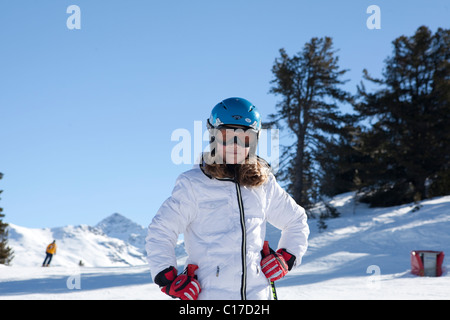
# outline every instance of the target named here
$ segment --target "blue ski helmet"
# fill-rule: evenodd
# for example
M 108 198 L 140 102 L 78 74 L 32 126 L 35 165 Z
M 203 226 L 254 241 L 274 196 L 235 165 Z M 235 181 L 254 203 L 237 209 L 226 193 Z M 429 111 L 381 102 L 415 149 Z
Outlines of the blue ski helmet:
M 212 109 L 210 117 L 208 120 L 208 127 L 213 128 L 219 128 L 220 126 L 233 125 L 238 125 L 251 128 L 258 132 L 261 130 L 261 117 L 259 112 L 255 106 L 249 101 L 242 98 L 234 97 L 223 100 Z

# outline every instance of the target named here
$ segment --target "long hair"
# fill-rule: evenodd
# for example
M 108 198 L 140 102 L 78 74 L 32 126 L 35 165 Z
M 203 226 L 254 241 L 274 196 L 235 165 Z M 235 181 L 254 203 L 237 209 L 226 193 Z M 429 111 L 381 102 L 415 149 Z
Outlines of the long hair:
M 216 179 L 233 178 L 242 186 L 251 187 L 256 187 L 264 184 L 268 181 L 270 170 L 269 164 L 261 158 L 257 157 L 255 162 L 247 160 L 245 163 L 235 165 L 211 163 L 211 164 L 202 162 L 202 170 L 208 175 Z

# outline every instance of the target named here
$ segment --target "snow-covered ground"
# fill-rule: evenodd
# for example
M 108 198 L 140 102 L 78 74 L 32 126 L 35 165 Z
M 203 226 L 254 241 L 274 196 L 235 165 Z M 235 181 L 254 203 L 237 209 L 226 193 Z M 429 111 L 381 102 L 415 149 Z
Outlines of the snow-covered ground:
M 337 196 L 331 201 L 341 214 L 339 218 L 326 220 L 327 228 L 319 231 L 317 219 L 309 219 L 311 231 L 309 248 L 301 266 L 276 283 L 279 299 L 442 299 L 450 299 L 450 280 L 448 259 L 444 259 L 444 274 L 440 277 L 418 277 L 410 273 L 410 250 L 438 250 L 450 253 L 450 196 L 436 198 L 422 202 L 420 210 L 413 210 L 414 205 L 372 209 L 363 204 L 355 203 L 352 193 Z M 159 291 L 156 285 L 152 284 L 148 268 L 142 260 L 141 248 L 137 248 L 126 242 L 126 238 L 118 239 L 118 230 L 123 235 L 129 231 L 112 228 L 108 221 L 121 221 L 121 217 L 116 216 L 95 227 L 84 226 L 50 229 L 29 229 L 11 225 L 10 242 L 16 256 L 12 266 L 0 266 L 0 299 L 171 299 Z M 60 245 L 51 268 L 43 268 L 39 266 L 44 256 L 43 249 L 54 237 Z M 267 235 L 273 247 L 280 233 L 270 229 Z M 86 267 L 78 267 L 77 263 L 82 258 Z M 184 261 L 180 250 L 180 264 Z M 133 235 L 133 239 L 139 239 L 140 235 Z M 140 229 L 130 223 L 135 231 Z
M 342 214 L 339 218 L 326 220 L 327 228 L 324 232 L 319 232 L 316 220 L 310 220 L 311 235 L 308 251 L 303 260 L 302 266 L 277 283 L 280 299 L 450 299 L 450 276 L 448 272 L 450 265 L 448 259 L 444 259 L 444 274 L 440 277 L 418 277 L 410 273 L 410 250 L 435 250 L 450 254 L 450 196 L 442 197 L 422 202 L 420 210 L 414 211 L 414 205 L 406 205 L 388 208 L 378 208 L 370 209 L 366 205 L 353 203 L 353 194 L 345 194 L 335 198 L 332 202 Z

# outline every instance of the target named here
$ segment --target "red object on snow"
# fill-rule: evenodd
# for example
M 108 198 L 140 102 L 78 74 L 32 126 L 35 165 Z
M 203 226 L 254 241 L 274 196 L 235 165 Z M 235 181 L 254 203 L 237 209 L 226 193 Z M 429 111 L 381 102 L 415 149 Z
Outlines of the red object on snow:
M 411 251 L 411 273 L 420 276 L 430 276 L 434 277 L 442 275 L 442 265 L 444 258 L 444 252 L 440 251 L 420 250 Z

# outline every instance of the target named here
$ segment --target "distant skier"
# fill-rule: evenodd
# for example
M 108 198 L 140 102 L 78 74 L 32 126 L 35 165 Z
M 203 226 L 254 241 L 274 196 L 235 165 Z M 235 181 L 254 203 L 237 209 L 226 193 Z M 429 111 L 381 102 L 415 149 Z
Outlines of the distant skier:
M 46 257 L 42 265 L 43 267 L 47 267 L 50 265 L 53 255 L 56 254 L 57 245 L 55 240 L 53 240 L 53 242 L 47 246 L 46 253 Z
M 208 299 L 271 299 L 270 282 L 284 277 L 295 265 L 299 265 L 306 250 L 309 231 L 305 212 L 278 184 L 267 163 L 255 154 L 261 127 L 261 117 L 255 106 L 247 100 L 240 98 L 228 98 L 215 106 L 207 123 L 210 134 L 211 152 L 204 153 L 200 164 L 178 177 L 171 197 L 164 202 L 149 226 L 146 247 L 150 269 L 154 283 L 160 286 L 163 292 L 174 298 L 185 300 Z M 266 231 L 266 221 L 282 230 L 277 252 L 272 250 L 263 256 L 262 252 Z M 188 255 L 186 272 L 178 274 L 174 248 L 180 233 L 184 233 L 185 248 Z

